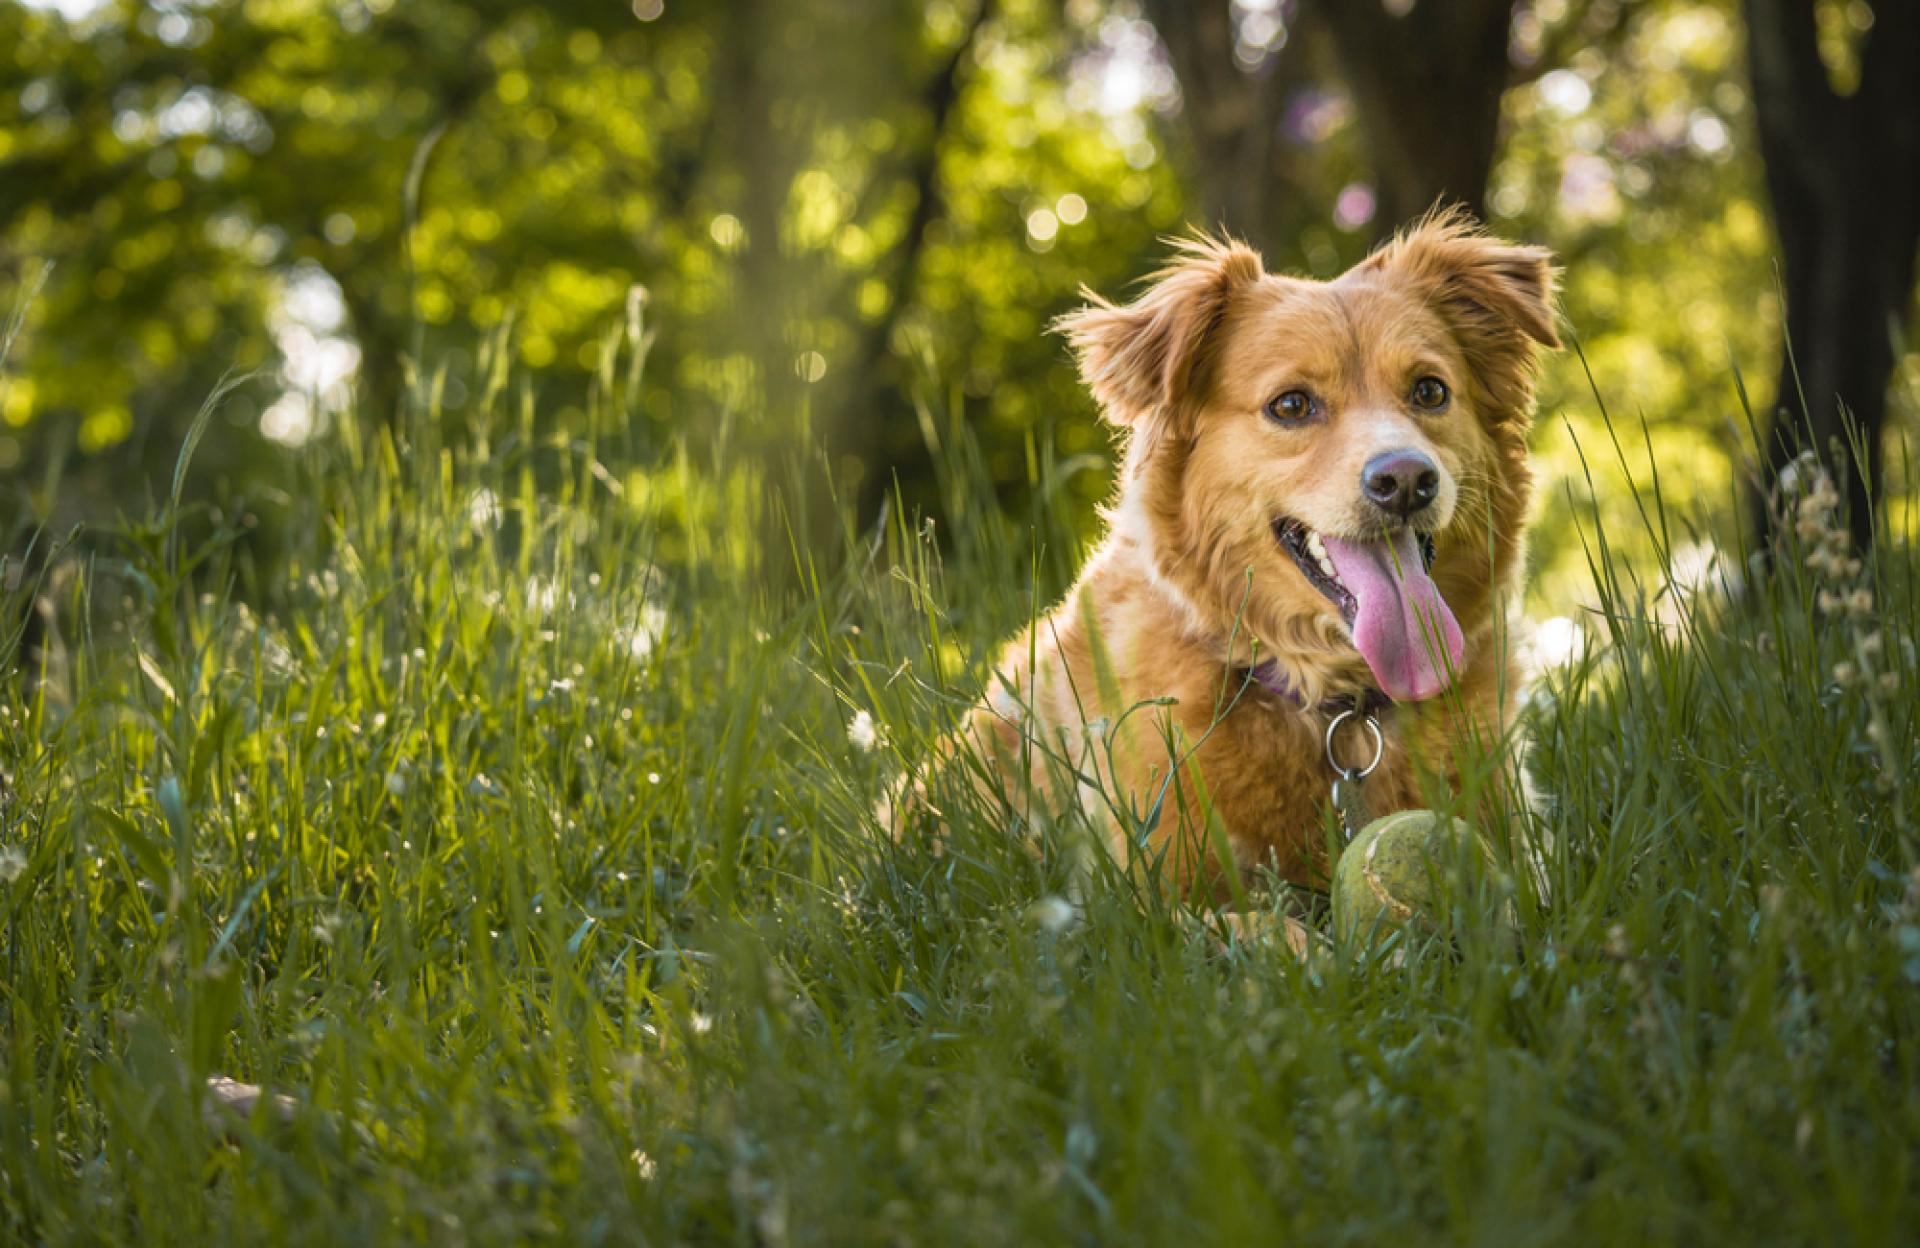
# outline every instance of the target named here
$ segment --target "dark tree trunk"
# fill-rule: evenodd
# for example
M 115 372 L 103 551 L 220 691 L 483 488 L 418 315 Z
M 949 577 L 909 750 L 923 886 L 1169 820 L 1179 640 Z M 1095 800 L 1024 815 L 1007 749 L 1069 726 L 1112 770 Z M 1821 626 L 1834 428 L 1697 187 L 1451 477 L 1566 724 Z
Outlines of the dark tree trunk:
M 1816 45 L 1814 0 L 1746 0 L 1749 53 L 1762 154 L 1781 252 L 1786 290 L 1786 333 L 1773 411 L 1765 437 L 1765 473 L 1749 505 L 1762 539 L 1771 537 L 1767 495 L 1780 469 L 1803 447 L 1815 450 L 1845 477 L 1850 532 L 1861 550 L 1872 542 L 1871 502 L 1882 480 L 1881 434 L 1885 419 L 1887 391 L 1914 286 L 1916 246 L 1920 244 L 1920 6 L 1909 0 L 1883 0 L 1874 6 L 1876 20 L 1862 53 L 1859 89 L 1848 97 L 1835 93 Z
M 1235 62 L 1236 29 L 1227 0 L 1146 0 L 1145 10 L 1165 46 L 1182 93 L 1181 126 L 1191 158 L 1190 174 L 1205 213 L 1204 227 L 1234 234 L 1271 259 L 1282 251 L 1278 210 L 1286 183 L 1275 168 L 1282 88 L 1287 79 L 1280 63 L 1300 60 L 1301 31 L 1291 30 L 1288 47 L 1255 72 L 1243 71 Z
M 1442 201 L 1464 205 L 1478 217 L 1484 217 L 1484 197 L 1495 154 L 1502 99 L 1509 77 L 1508 47 L 1512 0 L 1426 0 L 1397 15 L 1377 0 L 1322 0 L 1315 6 L 1325 19 L 1350 90 L 1377 180 L 1376 228 L 1383 236 Z
M 379 287 L 385 276 L 375 276 L 371 267 L 343 266 L 338 276 L 347 313 L 348 326 L 361 352 L 358 382 L 359 393 L 353 416 L 370 429 L 398 426 L 401 422 L 405 377 L 401 354 L 407 349 L 405 326 L 391 323 L 380 307 Z

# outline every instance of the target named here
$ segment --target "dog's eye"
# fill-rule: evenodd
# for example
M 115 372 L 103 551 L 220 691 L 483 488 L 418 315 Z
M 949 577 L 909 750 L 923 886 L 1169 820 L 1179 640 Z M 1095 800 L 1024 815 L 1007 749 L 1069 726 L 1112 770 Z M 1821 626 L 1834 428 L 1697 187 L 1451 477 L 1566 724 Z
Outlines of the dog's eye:
M 1313 412 L 1312 398 L 1303 390 L 1290 390 L 1279 395 L 1268 402 L 1265 410 L 1269 417 L 1282 423 L 1296 423 L 1305 419 Z
M 1439 378 L 1431 376 L 1423 376 L 1414 383 L 1411 394 L 1413 403 L 1418 407 L 1428 410 L 1438 410 L 1446 406 L 1450 397 L 1449 389 Z

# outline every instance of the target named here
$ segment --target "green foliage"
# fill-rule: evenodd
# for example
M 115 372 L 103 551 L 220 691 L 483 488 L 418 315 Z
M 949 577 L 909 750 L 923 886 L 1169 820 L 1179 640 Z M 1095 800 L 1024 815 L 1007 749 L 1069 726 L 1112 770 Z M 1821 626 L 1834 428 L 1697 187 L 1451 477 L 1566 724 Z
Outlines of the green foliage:
M 801 440 L 783 414 L 806 401 L 851 478 L 877 479 L 890 455 L 923 455 L 910 401 L 932 363 L 987 401 L 999 460 L 1015 465 L 1043 410 L 1076 403 L 1042 327 L 1084 280 L 1111 287 L 1181 215 L 1164 169 L 1132 170 L 1085 107 L 1065 104 L 1059 81 L 1080 39 L 1043 6 L 1010 2 L 981 30 L 966 9 L 872 0 L 826 24 L 804 6 L 524 6 L 430 0 L 422 4 L 231 3 L 183 10 L 106 0 L 73 23 L 40 8 L 0 6 L 0 300 L 12 300 L 39 257 L 58 261 L 45 297 L 36 303 L 5 417 L 31 437 L 1 433 L 0 460 L 128 453 L 178 436 L 164 421 L 230 367 L 251 368 L 280 356 L 289 286 L 322 273 L 339 287 L 346 334 L 358 345 L 365 414 L 388 421 L 410 390 L 404 360 L 430 357 L 446 367 L 440 410 L 464 420 L 484 385 L 467 346 L 504 327 L 517 359 L 539 371 L 543 419 L 576 423 L 607 324 L 623 316 L 637 284 L 677 310 L 656 348 L 658 386 L 645 409 L 664 430 L 698 436 L 739 423 L 775 449 Z M 275 392 L 264 384 L 232 405 L 202 479 L 246 471 L 279 453 L 250 432 Z M 1074 193 L 1092 207 L 1049 257 L 1027 248 L 1030 205 Z M 831 26 L 853 19 L 862 38 L 835 40 Z M 1076 421 L 1067 454 L 1095 445 Z M 109 480 L 151 468 L 123 462 L 102 471 Z
M 1731 512 L 1753 456 L 1754 437 L 1733 379 L 1736 371 L 1770 377 L 1779 340 L 1779 318 L 1771 265 L 1772 248 L 1735 13 L 1731 6 L 1665 3 L 1638 6 L 1611 49 L 1583 48 L 1562 68 L 1508 97 L 1511 137 L 1490 198 L 1496 222 L 1554 242 L 1565 270 L 1565 313 L 1580 347 L 1550 367 L 1542 395 L 1542 426 L 1534 444 L 1549 482 L 1537 552 L 1544 602 L 1580 595 L 1585 575 L 1563 483 L 1580 481 L 1580 450 L 1606 444 L 1605 416 L 1592 403 L 1595 390 L 1648 424 L 1647 444 L 1636 448 L 1636 476 L 1645 484 L 1655 463 L 1672 467 L 1664 482 L 1682 507 Z M 1637 502 L 1629 477 L 1606 455 L 1594 486 L 1615 532 L 1632 533 Z
M 1160 261 L 1159 236 L 1202 223 L 1170 82 L 1156 79 L 1150 31 L 1133 4 L 869 0 L 823 8 L 745 0 L 627 6 L 228 0 L 185 6 L 79 0 L 66 6 L 0 3 L 0 304 L 11 307 L 52 260 L 0 396 L 0 466 L 69 488 L 0 494 L 0 524 L 17 533 L 51 517 L 57 528 L 157 493 L 186 413 L 228 371 L 264 370 L 226 405 L 199 456 L 190 493 L 243 483 L 257 499 L 283 482 L 286 452 L 258 429 L 316 332 L 358 348 L 361 416 L 387 424 L 431 385 L 449 425 L 474 418 L 490 383 L 472 343 L 493 339 L 533 373 L 543 429 L 578 431 L 608 331 L 650 299 L 675 311 L 658 326 L 635 446 L 733 439 L 771 457 L 828 452 L 834 479 L 871 514 L 897 474 L 910 505 L 932 504 L 939 492 L 916 407 L 964 405 L 1004 502 L 1019 507 L 1032 464 L 1052 462 L 1085 520 L 1107 487 L 1107 442 L 1046 323 L 1088 287 L 1117 296 Z M 1592 47 L 1566 42 L 1597 5 L 1520 4 L 1513 32 L 1523 80 L 1506 91 L 1502 152 L 1488 196 L 1494 228 L 1555 246 L 1566 259 L 1568 317 L 1586 352 L 1550 363 L 1538 447 L 1546 470 L 1537 556 L 1552 601 L 1581 597 L 1581 564 L 1564 488 L 1601 432 L 1584 373 L 1649 424 L 1651 454 L 1673 465 L 1668 498 L 1725 511 L 1750 453 L 1729 366 L 1770 378 L 1778 317 L 1737 14 L 1729 0 L 1663 0 L 1635 5 Z M 1369 185 L 1351 100 L 1325 64 L 1281 62 L 1319 84 L 1281 124 L 1294 136 L 1275 268 L 1331 277 L 1370 246 L 1373 223 L 1335 214 L 1339 192 Z M 338 283 L 340 324 L 297 326 L 288 310 L 312 283 Z M 1825 6 L 1823 22 L 1842 61 L 1859 6 Z M 1624 479 L 1609 467 L 1598 481 L 1618 529 L 1631 517 Z M 410 360 L 434 360 L 439 380 L 410 374 Z M 1895 411 L 1910 426 L 1912 385 Z
M 131 524 L 81 569 L 52 559 L 61 644 L 0 709 L 0 1226 L 24 1241 L 638 1240 L 642 1242 L 1267 1242 L 1285 1239 L 1572 1241 L 1891 1240 L 1914 1221 L 1920 1118 L 1920 876 L 1914 876 L 1915 579 L 1892 535 L 1874 601 L 1821 614 L 1829 582 L 1794 559 L 1743 604 L 1612 555 L 1623 534 L 1583 521 L 1601 612 L 1590 652 L 1543 683 L 1528 708 L 1553 904 L 1522 913 L 1520 950 L 1403 942 L 1396 957 L 1300 964 L 1278 946 L 1228 943 L 1111 871 L 1077 881 L 1073 854 L 987 806 L 955 806 L 944 843 L 877 835 L 873 804 L 971 700 L 994 641 L 1058 591 L 1081 517 L 1058 478 L 1033 477 L 1024 522 L 1008 519 L 963 423 L 937 419 L 938 528 L 851 529 L 836 552 L 758 542 L 820 484 L 813 472 L 673 443 L 629 472 L 608 463 L 635 421 L 615 384 L 568 435 L 497 395 L 451 440 L 431 409 L 368 437 L 349 420 L 290 460 L 273 580 L 253 584 L 242 512 L 213 525 Z M 224 1120 L 199 1091 L 218 1072 L 290 1093 L 292 1119 Z M 1895 686 L 1833 674 L 1876 634 L 1875 661 Z M 1650 511 L 1636 541 L 1666 552 L 1683 517 Z M 1811 504 L 1807 544 L 1828 541 Z

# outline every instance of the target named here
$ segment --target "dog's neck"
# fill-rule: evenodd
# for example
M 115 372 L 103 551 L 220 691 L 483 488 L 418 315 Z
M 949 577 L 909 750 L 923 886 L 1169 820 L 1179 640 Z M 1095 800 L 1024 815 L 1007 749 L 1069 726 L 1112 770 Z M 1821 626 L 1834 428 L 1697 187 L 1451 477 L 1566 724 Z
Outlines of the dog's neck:
M 1331 716 L 1355 710 L 1365 716 L 1375 716 L 1396 704 L 1380 689 L 1370 687 L 1360 694 L 1345 694 L 1322 700 L 1315 709 L 1320 715 Z M 1305 710 L 1307 704 L 1305 696 L 1288 682 L 1277 661 L 1269 658 L 1245 670 L 1253 681 L 1280 699 Z

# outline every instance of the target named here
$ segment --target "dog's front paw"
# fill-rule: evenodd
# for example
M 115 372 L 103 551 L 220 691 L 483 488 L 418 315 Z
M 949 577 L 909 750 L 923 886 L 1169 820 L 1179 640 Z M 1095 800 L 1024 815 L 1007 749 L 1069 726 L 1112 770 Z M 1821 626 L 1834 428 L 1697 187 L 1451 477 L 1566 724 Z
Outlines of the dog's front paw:
M 1222 949 L 1242 946 L 1281 945 L 1304 961 L 1317 949 L 1326 944 L 1326 937 L 1299 919 L 1264 910 L 1250 912 L 1226 911 L 1207 913 L 1181 912 L 1188 922 L 1203 927 Z

